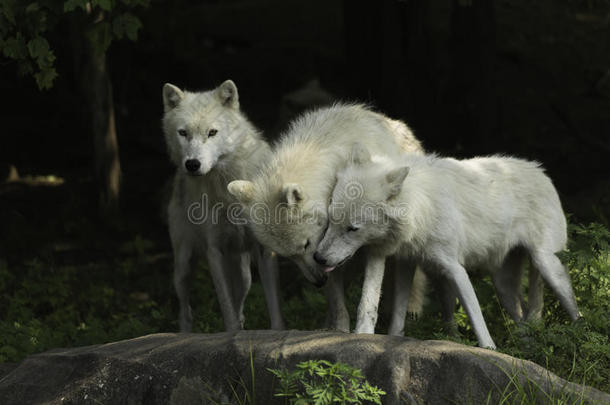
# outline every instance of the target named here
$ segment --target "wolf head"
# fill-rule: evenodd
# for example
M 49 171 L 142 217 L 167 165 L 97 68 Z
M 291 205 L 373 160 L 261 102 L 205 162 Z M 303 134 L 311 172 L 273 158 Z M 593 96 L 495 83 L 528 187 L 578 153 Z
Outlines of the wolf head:
M 326 267 L 326 271 L 330 271 L 343 263 L 353 255 L 362 246 L 384 240 L 390 232 L 390 219 L 395 216 L 397 207 L 395 199 L 401 192 L 403 183 L 410 169 L 406 166 L 396 167 L 393 163 L 380 158 L 373 160 L 367 149 L 361 144 L 357 143 L 352 148 L 350 159 L 346 167 L 338 172 L 336 184 L 332 194 L 332 198 L 329 208 L 329 225 L 323 238 L 317 247 L 314 257 L 317 263 Z
M 289 258 L 298 265 L 307 279 L 317 286 L 321 286 L 327 281 L 327 276 L 323 270 L 314 260 L 313 256 L 315 249 L 323 235 L 327 222 L 327 216 L 326 205 L 322 206 L 311 201 L 299 185 L 294 183 L 278 184 L 272 178 L 267 181 L 257 181 L 253 182 L 240 180 L 229 183 L 228 188 L 229 192 L 237 198 L 243 206 L 248 219 L 249 225 L 259 242 L 281 255 Z
M 214 168 L 222 164 L 224 158 L 231 155 L 240 144 L 247 131 L 247 122 L 240 112 L 237 88 L 231 80 L 227 80 L 214 90 L 196 93 L 184 91 L 169 83 L 164 85 L 162 90 L 164 107 L 163 127 L 171 160 L 181 170 L 190 175 L 204 175 Z

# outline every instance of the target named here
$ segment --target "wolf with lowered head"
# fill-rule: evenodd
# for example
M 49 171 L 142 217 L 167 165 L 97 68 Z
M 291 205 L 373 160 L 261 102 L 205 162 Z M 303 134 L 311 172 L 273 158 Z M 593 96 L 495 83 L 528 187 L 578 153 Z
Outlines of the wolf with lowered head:
M 365 145 L 355 143 L 348 164 L 339 172 L 329 208 L 330 222 L 327 231 L 317 247 L 316 255 L 332 268 L 347 260 L 361 247 L 365 250 L 368 263 L 358 315 L 356 332 L 373 333 L 377 317 L 377 307 L 386 256 L 399 255 L 417 261 L 424 270 L 438 273 L 449 282 L 469 317 L 480 346 L 495 348 L 466 269 L 483 268 L 490 271 L 502 304 L 514 318 L 523 317 L 520 295 L 523 256 L 530 256 L 533 271 L 530 275 L 530 284 L 540 276 L 551 288 L 573 321 L 580 317 L 568 273 L 555 254 L 565 248 L 567 239 L 566 222 L 559 198 L 551 181 L 537 163 L 509 157 L 496 156 L 461 160 L 425 155 L 407 155 L 394 159 L 374 154 Z M 534 314 L 540 311 L 542 304 L 541 295 L 535 292 L 530 296 L 528 312 Z

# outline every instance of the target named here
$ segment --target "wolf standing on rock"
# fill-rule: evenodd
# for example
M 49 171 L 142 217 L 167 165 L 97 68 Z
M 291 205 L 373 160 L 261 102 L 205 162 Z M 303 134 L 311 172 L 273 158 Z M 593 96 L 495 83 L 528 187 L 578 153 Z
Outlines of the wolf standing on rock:
M 228 189 L 243 205 L 251 229 L 261 243 L 279 254 L 292 259 L 301 269 L 308 280 L 317 285 L 325 284 L 328 275 L 314 259 L 314 253 L 327 225 L 327 210 L 337 171 L 346 164 L 346 152 L 357 139 L 374 152 L 395 157 L 410 152 L 423 152 L 420 143 L 405 124 L 374 112 L 361 105 L 336 104 L 332 106 L 310 111 L 294 121 L 275 147 L 271 159 L 253 180 L 240 180 L 229 183 Z M 330 279 L 327 294 L 329 309 L 329 326 L 341 330 L 349 331 L 349 319 L 343 298 L 343 285 L 339 274 L 334 273 Z
M 259 133 L 240 111 L 237 88 L 231 80 L 227 80 L 214 90 L 198 93 L 183 91 L 169 83 L 163 86 L 164 115 L 163 127 L 170 158 L 177 168 L 173 183 L 173 190 L 168 209 L 170 234 L 174 256 L 174 284 L 180 303 L 180 330 L 186 332 L 192 330 L 192 315 L 189 300 L 189 289 L 188 278 L 194 253 L 200 253 L 206 257 L 220 305 L 226 330 L 236 330 L 243 327 L 244 319 L 243 310 L 245 299 L 251 284 L 250 262 L 253 255 L 258 265 L 273 329 L 283 329 L 284 325 L 279 308 L 277 284 L 277 264 L 273 254 L 248 237 L 245 227 L 234 224 L 229 219 L 227 211 L 235 200 L 227 191 L 227 185 L 231 180 L 248 178 L 258 171 L 260 164 L 268 159 L 271 153 L 268 145 L 261 137 Z
M 530 294 L 527 318 L 538 314 L 542 306 L 542 296 L 532 284 L 538 283 L 540 275 L 557 296 L 573 321 L 580 317 L 568 273 L 555 254 L 564 249 L 567 241 L 566 222 L 558 195 L 552 183 L 537 163 L 509 157 L 478 158 L 460 161 L 432 156 L 410 155 L 397 159 L 371 155 L 366 146 L 356 143 L 352 150 L 350 162 L 338 175 L 329 209 L 331 221 L 323 239 L 318 245 L 316 254 L 330 266 L 339 265 L 350 257 L 361 247 L 365 247 L 369 262 L 358 317 L 357 332 L 373 333 L 377 317 L 377 307 L 386 256 L 397 254 L 413 258 L 427 270 L 436 271 L 450 282 L 469 318 L 480 346 L 495 348 L 465 268 L 483 267 L 490 270 L 502 305 L 515 320 L 523 316 L 520 295 L 523 256 L 529 255 L 533 269 L 530 275 Z

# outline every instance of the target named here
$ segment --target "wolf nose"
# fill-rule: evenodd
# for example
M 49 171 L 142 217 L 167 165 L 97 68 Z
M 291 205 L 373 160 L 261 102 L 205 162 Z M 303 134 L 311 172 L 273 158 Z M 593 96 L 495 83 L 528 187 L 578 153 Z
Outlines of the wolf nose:
M 317 251 L 314 254 L 314 259 L 318 264 L 323 266 L 327 264 L 326 258 L 325 260 Z
M 190 159 L 186 161 L 185 164 L 186 169 L 190 172 L 194 172 L 196 171 L 200 168 L 201 164 L 199 160 L 195 159 Z

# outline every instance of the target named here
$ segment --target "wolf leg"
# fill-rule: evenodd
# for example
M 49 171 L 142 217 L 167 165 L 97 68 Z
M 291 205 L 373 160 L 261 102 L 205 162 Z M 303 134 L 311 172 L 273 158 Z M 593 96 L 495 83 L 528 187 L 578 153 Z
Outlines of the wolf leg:
M 544 280 L 551 288 L 572 320 L 576 320 L 582 316 L 578 310 L 575 298 L 568 273 L 563 265 L 554 253 L 538 250 L 531 252 L 532 265 L 537 269 Z
M 224 249 L 228 254 L 222 252 L 222 266 L 227 283 L 233 309 L 235 310 L 235 315 L 239 323 L 241 329 L 243 329 L 245 318 L 243 314 L 243 307 L 251 282 L 251 274 L 249 274 L 249 256 L 244 256 L 244 252 L 240 251 L 236 246 L 229 249 Z
M 276 330 L 283 330 L 285 327 L 280 308 L 279 298 L 278 294 L 279 290 L 279 275 L 276 255 L 269 250 L 261 247 L 256 247 L 254 250 L 257 262 L 258 269 L 262 284 L 269 314 L 271 323 L 271 329 Z
M 479 343 L 479 346 L 494 349 L 496 348 L 485 323 L 479 303 L 472 285 L 465 269 L 457 262 L 448 261 L 441 264 L 443 274 L 447 277 L 457 294 L 459 299 L 467 314 Z
M 236 316 L 239 322 L 240 328 L 242 330 L 244 326 L 245 318 L 243 311 L 246 298 L 251 286 L 252 281 L 251 268 L 251 260 L 250 253 L 246 251 L 239 254 L 239 264 L 235 269 L 235 267 L 228 269 L 233 274 L 232 286 L 233 306 L 236 312 Z M 234 271 L 238 268 L 237 272 Z
M 525 317 L 525 321 L 535 321 L 541 319 L 543 307 L 543 287 L 542 278 L 539 271 L 532 265 L 529 270 L 528 298 L 527 313 Z
M 394 264 L 393 269 L 395 277 L 393 310 L 390 325 L 388 331 L 388 335 L 400 336 L 404 336 L 404 328 L 406 315 L 414 279 L 415 269 L 414 264 L 403 260 L 403 261 L 397 259 Z
M 454 316 L 456 305 L 457 294 L 449 281 L 444 277 L 436 277 L 437 291 L 441 307 L 441 314 L 444 332 L 452 336 L 457 336 L 459 335 Z
M 410 292 L 409 301 L 407 307 L 407 315 L 414 319 L 418 319 L 422 315 L 423 311 L 424 302 L 427 290 L 428 278 L 426 274 L 422 269 L 421 265 L 416 265 Z
M 365 277 L 362 290 L 362 294 L 358 310 L 355 333 L 368 333 L 373 334 L 377 320 L 378 312 L 378 307 L 384 273 L 385 263 L 385 256 L 367 255 L 367 261 L 365 271 Z
M 223 317 L 225 329 L 228 331 L 236 330 L 240 330 L 240 324 L 233 303 L 228 281 L 224 270 L 223 261 L 223 256 L 221 252 L 216 246 L 210 245 L 207 249 L 207 258 L 210 271 L 220 306 Z
M 174 286 L 178 297 L 180 310 L 179 311 L 179 318 L 180 332 L 191 332 L 192 328 L 192 312 L 189 301 L 188 277 L 190 273 L 190 261 L 192 254 L 192 246 L 183 240 L 182 243 L 174 243 L 174 272 L 173 276 Z
M 344 285 L 343 281 L 344 273 L 343 269 L 338 269 L 329 273 L 329 276 L 325 290 L 325 294 L 327 303 L 327 313 L 326 326 L 328 329 L 346 332 L 350 332 L 350 325 L 349 314 L 345 305 L 344 292 Z
M 525 256 L 522 250 L 516 249 L 508 253 L 500 268 L 492 272 L 492 280 L 499 298 L 501 304 L 512 319 L 516 322 L 520 322 L 523 318 L 523 312 L 521 302 L 521 280 Z

